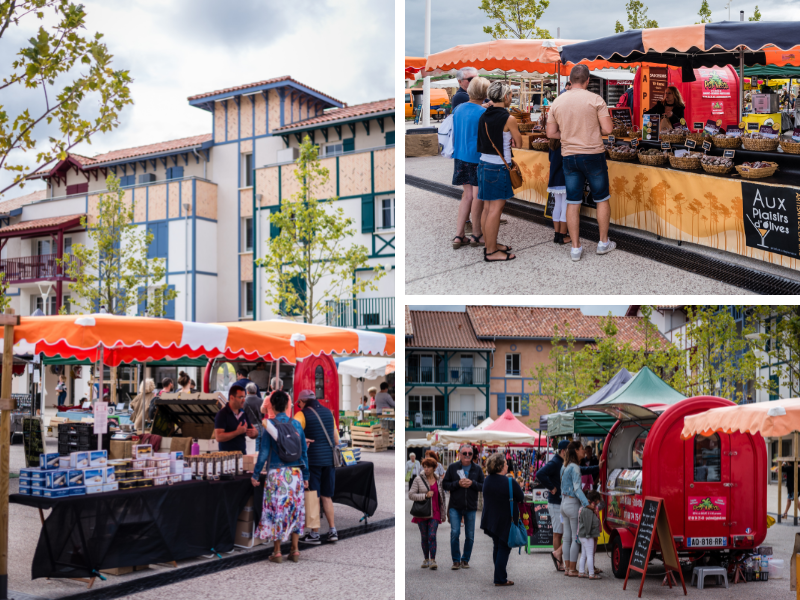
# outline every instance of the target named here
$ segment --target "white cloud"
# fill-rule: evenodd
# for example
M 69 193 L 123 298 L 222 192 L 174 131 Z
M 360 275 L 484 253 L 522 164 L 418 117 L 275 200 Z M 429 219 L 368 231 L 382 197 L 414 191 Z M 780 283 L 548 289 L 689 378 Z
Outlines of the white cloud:
M 74 148 L 77 153 L 89 155 L 212 131 L 211 114 L 188 105 L 187 96 L 286 75 L 351 105 L 393 96 L 394 4 L 389 0 L 306 0 L 286 2 L 282 0 L 238 0 L 234 3 L 211 0 L 136 0 L 125 2 L 85 0 L 88 32 L 101 31 L 117 69 L 128 69 L 134 81 L 130 90 L 135 104 L 122 110 L 120 127 L 112 132 L 94 137 L 92 144 Z M 1 64 L 8 64 L 20 47 L 20 34 L 0 40 Z M 3 199 L 27 193 L 42 184 L 28 184 L 24 190 L 11 189 Z M 31 20 L 24 37 L 29 37 L 40 23 Z M 12 177 L 2 173 L 0 183 L 7 186 Z M 13 101 L 0 94 L 0 104 L 7 106 Z M 33 155 L 13 158 L 32 161 Z

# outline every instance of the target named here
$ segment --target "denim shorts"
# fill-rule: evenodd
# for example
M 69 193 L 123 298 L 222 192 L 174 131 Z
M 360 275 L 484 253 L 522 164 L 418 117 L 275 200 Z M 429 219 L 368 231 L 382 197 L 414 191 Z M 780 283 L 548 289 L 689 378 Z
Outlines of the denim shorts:
M 478 176 L 477 171 L 478 167 L 478 163 L 473 163 L 454 159 L 454 169 L 452 185 L 467 185 L 478 186 Z
M 479 197 L 482 201 L 505 200 L 510 199 L 514 195 L 508 170 L 504 164 L 498 165 L 481 161 L 478 166 L 478 175 Z
M 581 204 L 584 196 L 585 183 L 587 180 L 595 203 L 600 203 L 609 199 L 609 180 L 605 153 L 598 154 L 563 156 L 563 168 L 566 181 L 567 199 L 567 204 Z

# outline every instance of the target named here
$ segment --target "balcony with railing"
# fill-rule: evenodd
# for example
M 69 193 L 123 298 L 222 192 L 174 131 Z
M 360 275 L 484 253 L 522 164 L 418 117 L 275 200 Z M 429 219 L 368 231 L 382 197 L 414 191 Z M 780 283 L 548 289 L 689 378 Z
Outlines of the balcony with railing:
M 395 310 L 395 297 L 387 298 L 358 298 L 353 300 L 327 301 L 326 305 L 328 309 L 326 316 L 326 322 L 327 326 L 377 330 L 394 330 Z
M 486 419 L 487 415 L 485 411 L 415 411 L 412 407 L 406 410 L 407 417 L 406 428 L 414 430 L 435 429 L 449 429 L 456 430 L 471 426 L 476 426 Z
M 421 385 L 422 384 L 438 384 L 462 386 L 477 386 L 486 385 L 486 368 L 482 367 L 452 367 L 446 368 L 442 364 L 438 367 L 411 367 L 406 370 L 405 376 L 407 384 Z
M 0 259 L 0 270 L 4 275 L 5 281 L 10 284 L 16 284 L 40 281 L 48 281 L 60 278 L 66 281 L 74 281 L 66 275 L 70 266 L 79 266 L 80 262 L 74 256 L 67 254 L 63 255 L 63 265 L 60 270 L 61 276 L 59 273 L 58 254 L 44 254 L 24 257 Z

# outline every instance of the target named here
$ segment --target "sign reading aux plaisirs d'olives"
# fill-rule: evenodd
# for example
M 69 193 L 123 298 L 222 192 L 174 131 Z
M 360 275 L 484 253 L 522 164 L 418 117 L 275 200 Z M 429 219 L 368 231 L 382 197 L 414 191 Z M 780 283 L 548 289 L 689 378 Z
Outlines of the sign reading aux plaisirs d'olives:
M 746 244 L 749 247 L 767 251 L 795 258 L 800 258 L 800 233 L 798 229 L 798 212 L 800 212 L 800 194 L 796 188 L 760 184 L 742 181 L 742 190 L 744 225 Z

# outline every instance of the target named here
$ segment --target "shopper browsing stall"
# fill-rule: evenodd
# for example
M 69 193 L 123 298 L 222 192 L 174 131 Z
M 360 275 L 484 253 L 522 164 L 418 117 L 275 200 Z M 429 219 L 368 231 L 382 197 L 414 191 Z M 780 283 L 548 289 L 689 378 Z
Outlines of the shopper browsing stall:
M 238 451 L 246 454 L 246 437 L 256 438 L 257 432 L 251 423 L 244 409 L 246 390 L 235 384 L 230 387 L 228 403 L 217 414 L 215 418 L 215 437 L 219 445 L 220 451 Z
M 483 486 L 484 476 L 480 467 L 472 463 L 473 455 L 473 449 L 471 445 L 466 444 L 461 446 L 459 453 L 460 461 L 450 464 L 444 476 L 443 485 L 444 489 L 450 493 L 448 512 L 448 518 L 451 524 L 451 554 L 453 562 L 452 569 L 455 570 L 468 568 L 474 541 L 474 530 L 478 501 L 478 495 Z M 460 547 L 460 533 L 462 518 L 464 522 L 465 534 L 465 540 L 462 554 Z

